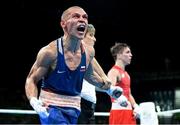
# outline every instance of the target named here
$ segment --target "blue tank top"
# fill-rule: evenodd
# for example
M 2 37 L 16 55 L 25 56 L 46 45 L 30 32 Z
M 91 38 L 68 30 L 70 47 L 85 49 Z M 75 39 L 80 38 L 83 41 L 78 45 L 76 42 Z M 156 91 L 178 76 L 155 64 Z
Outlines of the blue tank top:
M 50 73 L 47 77 L 42 80 L 42 89 L 47 89 L 53 92 L 58 94 L 75 96 L 76 95 L 80 95 L 80 94 L 82 87 L 83 79 L 86 69 L 86 55 L 81 43 L 81 51 L 82 55 L 81 57 L 81 61 L 78 67 L 74 70 L 73 71 L 68 68 L 65 62 L 63 46 L 63 43 L 62 38 L 58 38 L 60 39 L 57 39 L 57 51 L 58 55 L 57 58 L 57 62 L 55 70 Z

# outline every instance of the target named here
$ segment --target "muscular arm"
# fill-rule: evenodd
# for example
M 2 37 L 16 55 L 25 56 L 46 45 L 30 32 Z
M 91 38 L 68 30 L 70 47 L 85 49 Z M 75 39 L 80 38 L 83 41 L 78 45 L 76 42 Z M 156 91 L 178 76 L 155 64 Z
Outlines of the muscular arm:
M 85 74 L 84 79 L 86 80 L 91 84 L 95 85 L 96 87 L 100 87 L 104 85 L 102 78 L 99 76 L 100 75 L 96 73 L 92 63 L 93 62 L 94 54 L 95 56 L 95 51 L 93 47 L 88 47 L 85 45 L 86 56 L 87 58 L 87 63 L 88 67 Z
M 95 51 L 93 47 L 89 47 L 85 46 L 86 53 L 87 57 L 87 63 L 88 61 L 87 66 L 89 63 L 89 65 L 84 78 L 89 82 L 99 88 L 105 89 L 109 89 L 111 84 L 110 80 L 108 78 L 101 67 L 97 61 L 94 57 L 95 53 Z
M 107 77 L 103 70 L 95 58 L 95 56 L 92 60 L 92 64 L 95 72 L 101 77 Z
M 53 59 L 52 54 L 47 48 L 44 48 L 40 50 L 37 56 L 36 60 L 31 69 L 27 77 L 25 85 L 25 90 L 27 98 L 30 100 L 31 97 L 37 97 L 38 93 L 37 83 L 47 74 L 49 68 L 51 63 L 52 63 Z
M 105 89 L 109 88 L 111 84 L 111 82 L 107 76 L 104 72 L 103 70 L 95 58 L 95 56 L 92 60 L 92 64 L 95 72 L 101 77 L 105 85 L 102 87 Z M 98 88 L 97 90 L 99 90 Z
M 101 88 L 104 84 L 102 78 L 94 71 L 91 63 L 90 63 L 84 77 L 85 79 L 86 80 L 90 83 L 96 86 Z

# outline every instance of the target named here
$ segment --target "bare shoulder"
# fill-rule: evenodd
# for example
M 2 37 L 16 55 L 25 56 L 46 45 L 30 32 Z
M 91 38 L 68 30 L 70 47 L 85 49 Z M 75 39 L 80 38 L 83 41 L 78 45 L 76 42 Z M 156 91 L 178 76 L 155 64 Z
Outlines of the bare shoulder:
M 108 73 L 108 76 L 118 76 L 119 75 L 119 71 L 113 68 L 111 68 Z
M 111 68 L 108 73 L 107 75 L 109 79 L 110 78 L 113 82 L 111 83 L 114 85 L 118 84 L 116 83 L 121 81 L 121 75 L 117 69 Z
M 94 58 L 95 54 L 95 49 L 92 47 L 85 44 L 83 44 L 86 54 L 88 62 L 89 62 Z
M 92 46 L 90 46 L 86 44 L 83 42 L 82 43 L 86 51 L 88 51 L 90 53 L 94 53 L 95 51 L 94 47 Z
M 57 56 L 56 45 L 55 41 L 52 41 L 52 42 L 45 46 L 40 49 L 37 56 L 37 61 L 39 61 L 41 63 L 46 63 L 44 64 L 49 63 L 50 63 L 54 61 L 55 61 L 55 60 Z

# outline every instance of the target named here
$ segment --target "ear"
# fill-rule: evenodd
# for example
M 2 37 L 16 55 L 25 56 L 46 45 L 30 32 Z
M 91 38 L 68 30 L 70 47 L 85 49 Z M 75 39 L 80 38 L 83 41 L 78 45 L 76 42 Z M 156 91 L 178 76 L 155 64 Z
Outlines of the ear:
M 65 21 L 63 19 L 60 23 L 61 27 L 64 28 L 65 26 Z
M 121 54 L 119 52 L 116 57 L 117 59 L 121 57 Z

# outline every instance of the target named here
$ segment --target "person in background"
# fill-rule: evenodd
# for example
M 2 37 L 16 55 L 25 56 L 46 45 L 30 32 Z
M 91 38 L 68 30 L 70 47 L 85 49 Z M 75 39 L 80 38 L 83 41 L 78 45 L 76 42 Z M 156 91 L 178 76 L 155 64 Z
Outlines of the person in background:
M 96 102 L 97 98 L 96 97 L 96 90 L 95 86 L 94 86 L 84 79 L 81 93 L 81 111 L 80 115 L 78 119 L 78 124 L 95 124 L 95 117 L 94 115 Z M 88 24 L 87 33 L 86 31 L 85 38 L 84 37 L 83 42 L 87 48 L 92 49 L 94 49 L 94 45 L 96 41 L 95 34 L 95 29 L 93 25 L 92 24 Z M 92 64 L 94 67 L 95 72 L 102 77 L 107 77 L 103 70 L 95 58 L 95 56 L 92 61 Z
M 108 78 L 113 82 L 111 83 L 115 86 L 119 86 L 123 89 L 123 93 L 122 96 L 125 96 L 127 99 L 127 104 L 125 105 L 120 104 L 119 102 L 123 101 L 122 100 L 121 98 L 116 99 L 111 99 L 112 103 L 111 110 L 110 109 L 109 123 L 110 125 L 115 124 L 136 124 L 136 119 L 139 115 L 140 111 L 139 107 L 131 93 L 131 82 L 130 77 L 128 73 L 125 69 L 125 67 L 131 63 L 132 55 L 130 47 L 125 43 L 115 43 L 115 45 L 111 47 L 110 52 L 111 50 L 112 57 L 114 58 L 115 62 L 114 66 L 110 69 L 108 73 Z
M 63 36 L 51 42 L 47 45 L 41 48 L 37 55 L 36 59 L 26 79 L 25 85 L 25 89 L 26 95 L 32 107 L 38 114 L 40 118 L 41 124 L 59 124 L 63 125 L 72 124 L 76 124 L 78 117 L 80 113 L 80 95 L 82 87 L 83 79 L 85 79 L 90 83 L 96 86 L 105 90 L 111 97 L 118 98 L 121 94 L 123 90 L 119 87 L 115 87 L 111 85 L 109 80 L 101 77 L 94 72 L 94 67 L 91 63 L 94 53 L 93 49 L 87 49 L 83 46 L 82 41 L 85 35 L 87 28 L 88 20 L 88 16 L 84 9 L 78 6 L 72 6 L 65 10 L 62 14 L 60 24 L 63 30 L 64 34 Z M 39 92 L 37 84 L 41 81 L 43 81 Z

